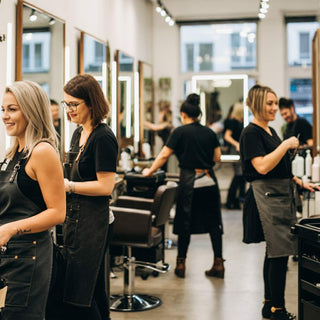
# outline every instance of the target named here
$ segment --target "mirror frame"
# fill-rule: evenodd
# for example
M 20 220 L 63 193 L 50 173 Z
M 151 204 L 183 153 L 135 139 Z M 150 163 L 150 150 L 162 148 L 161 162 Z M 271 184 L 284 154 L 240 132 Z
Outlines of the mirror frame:
M 65 50 L 66 44 L 66 21 L 50 13 L 23 0 L 18 0 L 17 4 L 17 8 L 16 31 L 16 67 L 15 78 L 17 82 L 22 80 L 23 52 L 22 54 L 23 42 L 23 5 L 27 6 L 35 10 L 51 17 L 63 24 L 63 47 Z M 63 64 L 63 82 L 65 82 L 65 57 L 64 55 Z
M 197 81 L 208 80 L 243 80 L 243 92 L 244 110 L 244 114 L 243 123 L 245 128 L 249 123 L 249 109 L 245 102 L 247 98 L 248 92 L 248 75 L 246 74 L 212 74 L 210 75 L 198 75 L 192 76 L 192 92 L 197 92 L 198 94 L 197 85 Z M 238 155 L 222 155 L 221 157 L 221 161 L 224 162 L 236 162 L 240 160 L 240 156 Z
M 140 104 L 139 121 L 140 125 L 139 132 L 139 157 L 143 157 L 142 146 L 142 145 L 144 141 L 144 128 L 143 124 L 144 120 L 144 114 L 145 110 L 144 103 L 144 65 L 148 65 L 151 69 L 152 87 L 152 108 L 151 121 L 154 122 L 154 89 L 153 74 L 153 70 L 152 65 L 146 62 L 138 60 L 139 84 L 139 100 Z M 153 133 L 151 139 L 151 145 L 152 155 L 153 153 L 155 136 Z
M 134 65 L 135 65 L 134 61 L 134 57 L 121 50 L 117 49 L 114 56 L 114 60 L 116 63 L 116 93 L 117 113 L 117 131 L 116 129 L 117 134 L 117 138 L 119 146 L 119 151 L 122 147 L 121 136 L 121 129 L 119 120 L 120 118 L 121 101 L 120 100 L 120 83 L 119 79 L 120 73 L 120 53 L 124 54 L 132 58 L 133 59 L 132 80 L 132 101 L 134 104 L 134 96 L 135 92 L 134 83 Z M 131 142 L 131 145 L 134 146 L 134 129 L 132 137 L 126 139 Z M 133 124 L 132 122 L 133 129 L 134 127 L 135 119 L 133 119 Z
M 66 59 L 65 55 L 66 41 L 66 21 L 38 7 L 23 0 L 18 0 L 16 7 L 16 58 L 15 65 L 16 63 L 15 76 L 15 81 L 23 81 L 23 52 L 22 54 L 23 47 L 23 6 L 26 6 L 37 11 L 53 18 L 61 23 L 63 27 L 63 41 L 62 46 L 63 50 L 62 73 L 62 83 L 64 84 L 66 79 L 65 78 Z M 65 121 L 65 114 L 66 113 L 62 112 L 61 117 L 61 125 L 62 123 L 61 132 L 61 137 L 60 154 L 62 160 L 65 156 L 65 129 L 64 125 Z

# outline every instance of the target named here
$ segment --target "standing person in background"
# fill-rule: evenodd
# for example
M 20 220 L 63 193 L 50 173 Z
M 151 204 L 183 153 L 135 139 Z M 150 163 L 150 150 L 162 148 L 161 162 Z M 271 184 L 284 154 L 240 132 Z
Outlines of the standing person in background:
M 243 128 L 243 103 L 239 102 L 235 104 L 226 128 L 225 129 L 224 140 L 231 145 L 230 146 L 228 154 L 235 155 L 240 155 L 240 146 L 239 142 L 241 133 Z M 226 206 L 229 209 L 240 209 L 240 202 L 243 202 L 245 194 L 245 181 L 242 174 L 241 163 L 233 163 L 234 176 L 231 182 L 228 192 Z M 236 195 L 239 190 L 238 196 Z
M 303 118 L 299 117 L 295 112 L 294 103 L 292 99 L 280 98 L 279 102 L 279 106 L 281 115 L 286 122 L 286 127 L 283 136 L 284 139 L 288 139 L 288 138 L 293 136 L 297 137 L 299 133 L 299 145 L 313 146 L 312 131 L 312 127 L 308 121 Z
M 159 119 L 158 123 L 152 123 L 148 121 L 144 121 L 143 126 L 144 124 L 144 127 L 155 132 L 157 132 L 158 136 L 162 139 L 163 145 L 163 147 L 166 143 L 173 129 L 172 120 L 172 115 L 171 106 L 169 102 L 165 101 L 161 101 L 160 103 L 159 101 Z M 167 171 L 167 162 L 162 166 L 163 171 Z
M 150 169 L 144 169 L 143 176 L 150 176 L 167 161 L 174 152 L 179 160 L 180 176 L 176 212 L 174 220 L 174 228 L 173 232 L 178 235 L 178 249 L 177 264 L 175 270 L 175 274 L 179 277 L 184 278 L 185 276 L 187 251 L 190 243 L 191 234 L 205 233 L 209 233 L 211 240 L 214 253 L 214 262 L 212 268 L 204 272 L 208 276 L 223 278 L 225 272 L 222 255 L 222 226 L 220 196 L 219 189 L 216 178 L 212 169 L 215 163 L 220 161 L 221 152 L 216 134 L 210 129 L 201 125 L 199 122 L 201 111 L 199 106 L 200 100 L 199 95 L 193 93 L 187 97 L 186 101 L 182 103 L 180 110 L 181 118 L 183 125 L 175 129 L 170 136 L 167 142 L 155 160 Z
M 50 98 L 50 102 L 52 118 L 54 126 L 54 127 L 56 131 L 60 138 L 61 134 L 61 121 L 59 111 L 59 106 L 57 102 L 55 100 L 51 99 Z
M 62 169 L 57 149 L 58 142 L 52 122 L 49 99 L 43 89 L 36 83 L 29 81 L 19 81 L 5 88 L 1 109 L 3 121 L 8 135 L 14 138 L 14 144 L 7 152 L 5 161 L 0 164 L 0 245 L 1 249 L 0 262 L 0 276 L 7 281 L 8 289 L 5 304 L 0 316 L 1 320 L 44 320 L 45 310 L 51 277 L 52 261 L 52 239 L 48 229 L 64 221 L 66 208 Z
M 117 141 L 112 131 L 103 121 L 109 113 L 109 104 L 104 96 L 100 85 L 91 75 L 84 74 L 73 77 L 64 87 L 64 99 L 63 103 L 69 119 L 79 126 L 75 131 L 72 137 L 67 167 L 70 168 L 68 176 L 65 180 L 65 190 L 67 194 L 67 217 L 63 229 L 63 236 L 66 261 L 66 278 L 60 280 L 65 282 L 64 295 L 64 319 L 109 320 L 109 297 L 106 292 L 108 287 L 104 280 L 109 281 L 109 277 L 106 273 L 105 258 L 110 240 L 112 223 L 114 218 L 109 208 L 109 199 L 114 187 L 118 149 Z
M 264 286 L 264 305 L 262 311 L 262 316 L 267 319 L 278 320 L 291 320 L 297 318 L 285 309 L 285 288 L 288 256 L 297 254 L 297 244 L 295 236 L 291 234 L 290 227 L 296 223 L 296 211 L 293 192 L 293 183 L 297 184 L 303 188 L 313 191 L 317 187 L 311 183 L 303 183 L 302 180 L 292 175 L 289 150 L 299 147 L 299 141 L 295 136 L 281 141 L 274 129 L 268 126 L 269 122 L 275 120 L 278 109 L 278 101 L 275 92 L 267 86 L 255 85 L 248 92 L 247 104 L 254 116 L 253 120 L 242 132 L 240 139 L 240 151 L 244 177 L 250 183 L 256 203 L 266 242 L 266 250 L 263 270 Z

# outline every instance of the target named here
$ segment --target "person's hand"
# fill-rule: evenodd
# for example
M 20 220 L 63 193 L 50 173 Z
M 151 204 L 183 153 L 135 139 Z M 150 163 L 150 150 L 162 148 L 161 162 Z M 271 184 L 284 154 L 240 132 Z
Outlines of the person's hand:
M 145 176 L 151 176 L 152 174 L 152 173 L 149 168 L 145 168 L 144 170 L 143 168 L 142 175 Z
M 0 247 L 1 247 L 6 245 L 13 235 L 13 230 L 14 229 L 10 228 L 10 224 L 5 224 L 1 226 L 0 227 Z
M 285 142 L 285 144 L 288 150 L 289 149 L 295 149 L 299 147 L 299 141 L 297 137 L 292 136 L 292 137 L 289 138 L 283 141 L 284 144 Z
M 235 147 L 236 147 L 236 151 L 239 152 L 240 152 L 240 145 L 238 142 Z
M 311 192 L 320 191 L 320 186 L 316 185 L 312 183 L 306 182 L 307 183 L 302 183 L 302 186 L 300 186 L 304 189 L 311 191 Z

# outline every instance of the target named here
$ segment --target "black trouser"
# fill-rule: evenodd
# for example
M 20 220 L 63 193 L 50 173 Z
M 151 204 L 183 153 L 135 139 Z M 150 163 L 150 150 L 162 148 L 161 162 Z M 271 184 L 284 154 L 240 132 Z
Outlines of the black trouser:
M 233 205 L 238 206 L 239 204 L 239 199 L 242 199 L 243 201 L 245 194 L 245 186 L 246 182 L 242 175 L 234 175 L 228 191 L 227 200 L 227 204 L 229 205 Z M 239 195 L 237 198 L 237 192 L 239 188 Z
M 209 233 L 213 250 L 215 259 L 216 258 L 222 258 L 222 235 L 220 231 L 211 231 Z M 191 236 L 189 232 L 185 234 L 179 234 L 178 237 L 178 257 L 182 258 L 186 258 Z
M 285 308 L 285 292 L 286 276 L 288 260 L 288 257 L 268 258 L 266 254 L 264 262 L 263 274 L 265 289 L 265 300 L 270 300 L 272 305 L 277 308 Z

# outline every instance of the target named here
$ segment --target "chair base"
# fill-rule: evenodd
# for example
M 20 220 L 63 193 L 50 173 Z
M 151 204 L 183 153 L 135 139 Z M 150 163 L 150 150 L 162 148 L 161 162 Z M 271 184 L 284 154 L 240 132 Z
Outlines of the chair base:
M 140 295 L 134 294 L 132 295 L 112 295 L 111 298 L 111 303 L 110 310 L 113 311 L 128 312 L 143 311 L 152 309 L 157 307 L 161 305 L 161 303 L 162 303 L 160 299 L 156 297 L 147 295 Z

